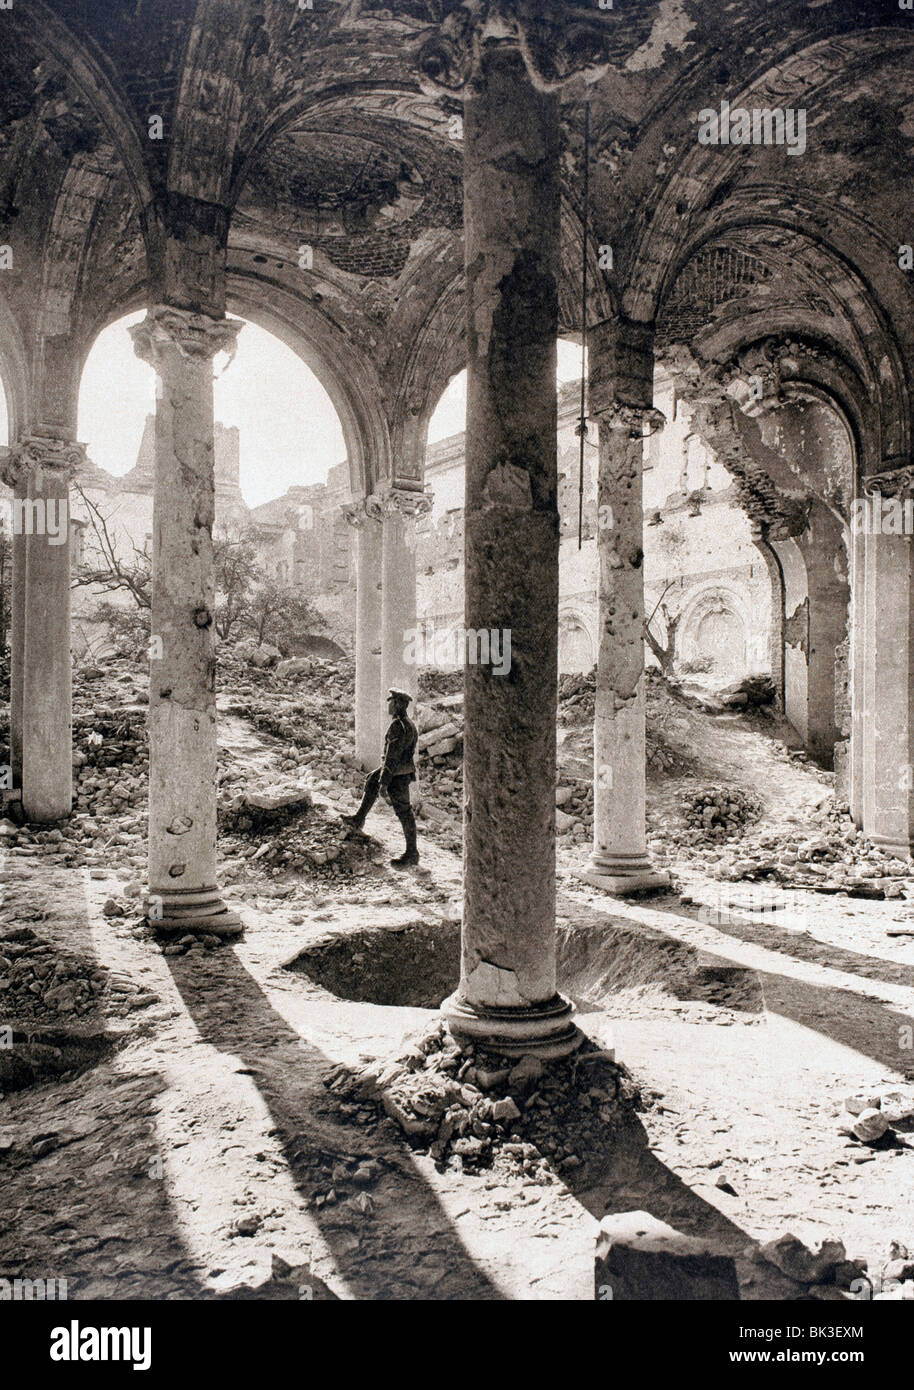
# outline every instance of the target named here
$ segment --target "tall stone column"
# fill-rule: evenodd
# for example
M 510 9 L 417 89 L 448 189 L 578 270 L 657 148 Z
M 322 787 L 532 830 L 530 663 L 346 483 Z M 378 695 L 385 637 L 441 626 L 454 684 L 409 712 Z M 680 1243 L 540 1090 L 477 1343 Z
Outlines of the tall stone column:
M 644 652 L 643 505 L 642 469 L 644 431 L 662 427 L 663 415 L 650 407 L 591 397 L 591 413 L 599 423 L 598 526 L 599 588 L 599 643 L 594 731 L 594 846 L 582 878 L 608 892 L 619 895 L 665 887 L 669 876 L 653 867 L 646 846 L 646 761 Z
M 914 541 L 910 535 L 887 533 L 867 524 L 864 543 L 865 618 L 863 692 L 863 828 L 868 837 L 887 850 L 906 856 L 914 846 L 914 629 Z M 914 467 L 865 477 L 864 492 L 878 499 L 908 500 L 914 492 Z
M 3 482 L 13 491 L 13 519 L 11 541 L 11 577 L 10 624 L 9 636 L 11 657 L 10 682 L 10 756 L 13 787 L 22 788 L 22 730 L 25 621 L 26 539 L 23 526 L 16 524 L 16 516 L 25 515 L 27 492 L 26 471 L 18 465 L 13 453 L 5 461 L 1 474 Z
M 834 748 L 841 736 L 836 723 L 836 650 L 847 634 L 849 589 L 842 562 L 846 554 L 841 522 L 815 498 L 810 509 L 809 526 L 795 539 L 806 569 L 807 603 L 805 613 L 805 641 L 801 640 L 806 668 L 803 723 L 806 747 L 814 758 L 828 768 L 833 767 Z
M 72 474 L 85 455 L 83 446 L 54 437 L 32 434 L 20 441 L 12 450 L 11 467 L 15 495 L 13 513 L 14 549 L 14 580 L 11 636 L 13 656 L 11 711 L 14 775 L 17 767 L 21 778 L 23 812 L 28 822 L 47 823 L 69 816 L 72 808 L 72 684 L 70 638 L 70 595 L 69 490 Z
M 865 557 L 865 528 L 854 523 L 851 533 L 851 708 L 852 712 L 849 769 L 849 801 L 851 817 L 859 829 L 863 827 L 864 789 L 864 700 L 866 612 Z
M 217 755 L 213 623 L 214 591 L 213 541 L 214 496 L 213 355 L 233 348 L 238 329 L 236 322 L 158 305 L 131 331 L 137 354 L 152 364 L 160 378 L 156 408 L 152 625 L 149 725 L 150 759 L 149 798 L 149 921 L 166 930 L 236 935 L 242 930 L 237 915 L 228 912 L 216 888 Z
M 387 690 L 392 687 L 406 690 L 415 701 L 418 693 L 418 675 L 415 654 L 417 646 L 415 638 L 417 623 L 416 588 L 416 549 L 415 518 L 432 507 L 431 495 L 394 487 L 370 499 L 370 505 L 376 508 L 382 520 L 382 585 L 380 707 L 378 716 L 385 716 Z
M 363 499 L 343 509 L 346 519 L 356 530 L 356 564 L 357 586 L 356 607 L 355 752 L 361 766 L 367 770 L 378 766 L 383 742 L 381 672 L 382 638 L 382 525 L 378 511 L 371 503 L 371 499 Z
M 464 105 L 464 208 L 468 311 L 468 390 L 466 446 L 465 623 L 474 640 L 474 657 L 465 667 L 465 891 L 460 985 L 442 1007 L 455 1036 L 478 1039 L 508 1054 L 530 1051 L 560 1056 L 579 1042 L 570 1004 L 556 992 L 555 871 L 555 809 L 559 521 L 557 505 L 556 386 L 560 212 L 558 100 L 533 86 L 517 49 L 495 45 L 484 51 Z M 510 640 L 510 665 L 499 674 L 491 657 L 494 636 L 503 655 Z

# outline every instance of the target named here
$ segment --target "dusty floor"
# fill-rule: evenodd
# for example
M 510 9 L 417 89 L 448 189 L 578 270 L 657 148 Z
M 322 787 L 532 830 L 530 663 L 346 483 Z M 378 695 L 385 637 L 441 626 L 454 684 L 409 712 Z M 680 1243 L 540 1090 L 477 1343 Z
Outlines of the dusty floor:
M 914 1148 L 901 1136 L 893 1146 L 871 1149 L 840 1136 L 835 1121 L 844 1095 L 914 1075 L 914 937 L 887 937 L 886 922 L 909 910 L 906 904 L 780 890 L 783 911 L 765 910 L 679 856 L 674 867 L 681 892 L 624 904 L 610 900 L 574 877 L 587 846 L 560 841 L 560 919 L 567 970 L 583 1030 L 614 1049 L 643 1090 L 645 1106 L 606 1134 L 605 1162 L 584 1181 L 557 1171 L 550 1180 L 437 1171 L 431 1159 L 411 1151 L 394 1123 L 339 1097 L 324 1084 L 338 1071 L 395 1054 L 407 1034 L 431 1021 L 432 1010 L 412 1004 L 347 1000 L 290 963 L 319 942 L 346 935 L 363 962 L 378 926 L 392 933 L 382 975 L 396 959 L 407 981 L 423 974 L 414 924 L 453 937 L 460 910 L 460 864 L 453 851 L 426 838 L 423 869 L 401 876 L 385 867 L 400 832 L 387 806 L 368 826 L 383 851 L 357 879 L 320 882 L 281 872 L 252 886 L 241 863 L 227 865 L 228 896 L 243 909 L 247 934 L 233 946 L 166 956 L 135 916 L 103 911 L 136 881 L 137 865 L 67 867 L 53 842 L 2 849 L 0 933 L 27 925 L 45 942 L 101 964 L 136 989 L 100 995 L 72 1028 L 98 1043 L 96 1063 L 6 1094 L 0 1104 L 0 1275 L 67 1278 L 71 1297 L 269 1297 L 591 1299 L 593 1234 L 603 1212 L 643 1208 L 691 1233 L 716 1233 L 733 1250 L 792 1231 L 810 1245 L 833 1235 L 878 1266 L 891 1239 L 914 1248 Z M 700 748 L 693 722 L 684 735 L 705 770 L 756 788 L 774 830 L 830 794 L 827 775 L 791 762 L 751 721 L 708 719 Z M 282 745 L 236 716 L 223 720 L 223 741 L 233 763 L 269 777 Z M 349 802 L 350 791 L 329 778 L 314 798 L 329 809 Z M 671 780 L 652 788 L 652 817 L 657 825 L 674 790 Z

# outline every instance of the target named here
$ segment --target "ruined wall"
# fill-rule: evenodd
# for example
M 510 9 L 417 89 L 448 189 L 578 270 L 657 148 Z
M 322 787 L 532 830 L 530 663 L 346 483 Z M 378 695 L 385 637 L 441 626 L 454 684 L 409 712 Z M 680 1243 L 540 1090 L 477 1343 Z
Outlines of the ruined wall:
M 292 488 L 281 497 L 252 510 L 245 504 L 240 487 L 240 430 L 216 422 L 214 442 L 216 528 L 237 531 L 256 529 L 258 556 L 263 573 L 278 584 L 313 596 L 335 640 L 350 647 L 356 573 L 351 558 L 350 533 L 340 509 L 350 496 L 348 466 L 342 463 L 329 470 L 327 483 Z M 130 560 L 134 550 L 153 549 L 154 417 L 148 416 L 135 465 L 121 477 L 116 477 L 88 462 L 79 481 L 88 502 L 98 507 L 118 554 Z M 129 609 L 133 601 L 124 590 L 103 594 L 93 586 L 73 590 L 73 646 L 77 653 L 101 647 L 108 635 L 95 616 L 101 600 Z M 71 501 L 74 565 L 90 559 L 97 546 L 89 508 L 74 488 Z
M 753 540 L 750 522 L 736 504 L 731 477 L 692 430 L 690 413 L 663 374 L 658 373 L 654 399 L 668 420 L 665 429 L 646 443 L 644 481 L 646 610 L 649 615 L 661 599 L 672 621 L 680 620 L 676 646 L 677 658 L 710 667 L 712 674 L 728 681 L 749 672 L 768 672 L 772 592 L 768 566 Z M 576 434 L 579 388 L 568 384 L 559 390 L 558 466 L 561 521 L 559 659 L 561 671 L 590 670 L 596 659 L 598 630 L 597 561 L 594 531 L 597 451 L 594 427 L 585 442 L 582 546 L 578 549 L 579 441 Z M 456 436 L 428 448 L 425 480 L 434 497 L 434 508 L 420 526 L 417 548 L 417 612 L 427 636 L 460 628 L 463 622 L 463 436 Z M 657 612 L 652 630 L 664 643 L 668 633 L 663 613 Z

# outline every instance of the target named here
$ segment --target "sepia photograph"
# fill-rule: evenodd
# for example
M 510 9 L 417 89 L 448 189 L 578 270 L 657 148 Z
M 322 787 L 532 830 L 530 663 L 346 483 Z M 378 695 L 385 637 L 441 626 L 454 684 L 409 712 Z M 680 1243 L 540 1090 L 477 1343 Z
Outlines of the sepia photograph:
M 643 1373 L 763 1365 L 892 1367 L 898 1315 L 873 1305 L 914 1300 L 914 0 L 0 0 L 0 1312 L 23 1355 L 22 1374 L 242 1376 L 239 1347 L 296 1345 L 325 1303 L 596 1303 L 594 1329 L 636 1349 Z

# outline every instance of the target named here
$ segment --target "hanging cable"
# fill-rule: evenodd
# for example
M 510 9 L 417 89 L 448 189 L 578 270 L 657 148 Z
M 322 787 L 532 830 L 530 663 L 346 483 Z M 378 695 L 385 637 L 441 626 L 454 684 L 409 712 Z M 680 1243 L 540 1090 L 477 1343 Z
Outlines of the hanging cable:
M 583 528 L 584 472 L 584 449 L 587 430 L 587 322 L 588 265 L 590 150 L 590 102 L 584 106 L 584 173 L 583 196 L 581 335 L 581 371 L 580 416 L 577 431 L 580 442 L 579 465 L 578 529 L 578 549 L 582 549 Z

